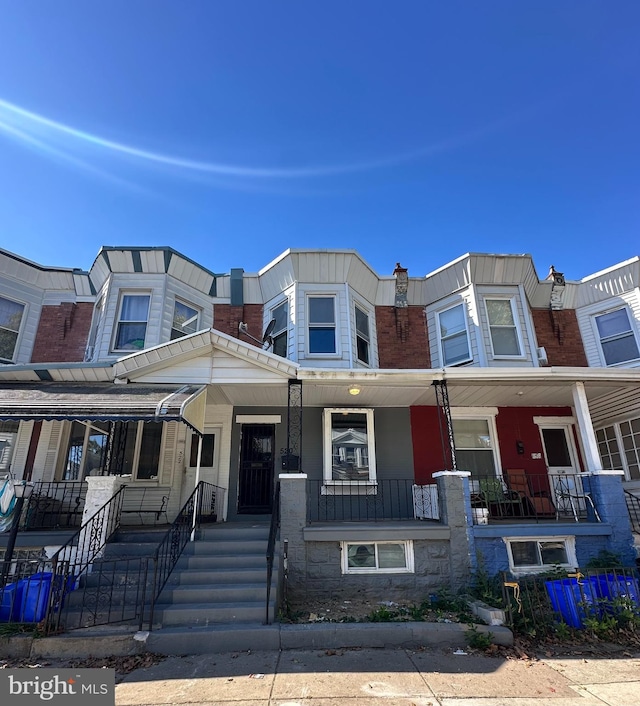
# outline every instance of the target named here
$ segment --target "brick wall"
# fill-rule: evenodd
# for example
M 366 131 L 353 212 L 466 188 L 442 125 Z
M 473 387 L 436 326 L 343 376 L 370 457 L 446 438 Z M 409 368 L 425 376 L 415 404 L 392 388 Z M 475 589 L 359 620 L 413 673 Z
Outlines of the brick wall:
M 379 367 L 390 369 L 430 368 L 431 364 L 424 308 L 420 306 L 397 307 L 391 306 L 376 306 L 376 322 L 378 342 Z
M 93 304 L 88 302 L 76 303 L 67 302 L 57 305 L 43 306 L 36 335 L 31 359 L 31 363 L 52 362 L 79 362 L 83 361 L 90 328 L 93 311 Z
M 549 366 L 568 366 L 587 367 L 588 364 L 578 324 L 575 310 L 569 309 L 556 311 L 549 309 L 533 309 L 532 313 L 534 325 L 539 346 L 545 347 Z
M 247 304 L 239 306 L 233 306 L 229 304 L 215 304 L 213 308 L 214 321 L 213 326 L 216 330 L 242 340 L 247 343 L 256 344 L 250 338 L 239 333 L 239 323 L 243 322 L 247 324 L 248 332 L 256 338 L 261 339 L 263 332 L 263 306 L 258 304 Z

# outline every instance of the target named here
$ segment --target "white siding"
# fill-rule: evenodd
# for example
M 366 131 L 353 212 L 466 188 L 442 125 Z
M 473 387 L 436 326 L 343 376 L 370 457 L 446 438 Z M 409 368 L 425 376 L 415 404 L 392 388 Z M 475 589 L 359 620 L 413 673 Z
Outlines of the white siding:
M 0 296 L 6 298 L 24 306 L 23 314 L 13 362 L 18 363 L 26 363 L 30 362 L 43 304 L 44 291 L 28 283 L 28 281 L 20 282 L 8 277 L 2 277 L 0 281 Z
M 605 426 L 614 422 L 622 421 L 640 416 L 640 396 L 636 387 L 622 392 L 618 391 L 603 396 L 589 403 L 589 409 L 593 425 L 597 428 Z
M 640 286 L 640 261 L 637 257 L 625 263 L 622 263 L 602 272 L 582 280 L 579 286 L 579 291 L 576 308 L 588 306 L 599 303 L 603 303 L 612 298 L 625 295 Z
M 162 323 L 159 343 L 168 342 L 170 338 L 176 298 L 188 305 L 200 310 L 200 318 L 197 330 L 210 329 L 213 325 L 213 307 L 210 297 L 174 278 L 167 278 L 165 294 L 165 310 L 162 319 Z
M 468 365 L 482 365 L 479 355 L 478 344 L 479 336 L 477 323 L 478 319 L 472 287 L 467 287 L 466 289 L 426 307 L 426 317 L 432 368 L 438 368 L 443 367 L 439 347 L 439 327 L 437 313 L 461 303 L 464 304 L 469 341 L 470 353 L 474 361 Z
M 174 473 L 174 469 L 176 462 L 176 453 L 179 428 L 185 426 L 175 422 L 163 423 L 163 430 L 162 447 L 160 455 L 160 467 L 158 471 L 159 485 L 165 487 L 169 486 L 172 488 L 169 498 L 167 513 L 170 518 L 174 517 L 180 509 L 180 486 L 181 480 L 179 472 Z
M 210 291 L 214 279 L 213 275 L 195 264 L 173 254 L 167 273 L 196 290 L 207 295 Z
M 165 251 L 161 249 L 159 250 L 145 250 L 139 251 L 141 265 L 144 273 L 165 274 Z
M 589 306 L 578 309 L 576 313 L 589 367 L 607 367 L 601 351 L 594 316 L 626 306 L 631 318 L 631 324 L 636 336 L 636 341 L 640 344 L 640 291 L 636 289 L 616 296 L 607 298 Z M 640 363 L 624 364 L 620 367 L 637 367 Z

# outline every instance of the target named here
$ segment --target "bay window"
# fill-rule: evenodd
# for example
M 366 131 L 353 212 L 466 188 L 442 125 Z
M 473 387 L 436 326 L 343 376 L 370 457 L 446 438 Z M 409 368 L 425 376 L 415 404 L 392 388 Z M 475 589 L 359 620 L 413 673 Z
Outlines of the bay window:
M 200 313 L 197 309 L 177 299 L 176 298 L 174 306 L 174 311 L 170 339 L 174 340 L 196 332 L 198 328 Z
M 0 362 L 10 363 L 14 362 L 17 346 L 18 337 L 23 317 L 25 306 L 19 303 L 0 296 Z
M 313 354 L 333 354 L 337 353 L 336 340 L 335 296 L 314 296 L 307 297 L 308 331 L 308 353 Z
M 513 299 L 505 298 L 494 299 L 486 298 L 485 302 L 490 332 L 493 355 L 497 357 L 518 357 L 522 355 L 522 350 L 515 309 L 515 303 Z
M 471 361 L 465 309 L 462 303 L 438 313 L 438 327 L 443 366 L 450 366 Z
M 144 349 L 149 310 L 150 294 L 122 294 L 116 326 L 116 330 L 113 347 L 113 351 L 135 351 Z

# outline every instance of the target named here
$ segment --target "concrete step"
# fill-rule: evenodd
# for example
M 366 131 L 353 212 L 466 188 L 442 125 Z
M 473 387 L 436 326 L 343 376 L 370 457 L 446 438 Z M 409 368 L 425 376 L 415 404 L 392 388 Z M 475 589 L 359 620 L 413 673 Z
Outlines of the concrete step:
M 236 538 L 234 539 L 218 539 L 212 540 L 204 539 L 188 543 L 184 550 L 184 554 L 191 555 L 203 554 L 210 555 L 231 555 L 236 556 L 240 554 L 250 553 L 257 554 L 261 553 L 265 556 L 267 547 L 267 541 L 263 539 L 250 539 Z
M 195 569 L 208 569 L 213 570 L 227 568 L 253 568 L 257 569 L 266 567 L 266 557 L 265 553 L 256 553 L 258 554 L 224 555 L 204 555 L 196 554 L 182 555 L 177 564 L 176 569 L 181 571 Z
M 198 538 L 201 540 L 219 541 L 217 540 L 248 539 L 259 539 L 268 540 L 269 532 L 269 525 L 238 525 L 234 523 L 230 524 L 225 523 L 201 528 L 198 532 Z
M 163 539 L 169 527 L 165 526 L 161 528 L 148 528 L 137 530 L 118 529 L 109 542 L 115 544 L 138 543 L 152 543 L 159 544 Z
M 155 542 L 130 542 L 121 542 L 109 543 L 105 546 L 103 556 L 108 559 L 124 557 L 141 557 L 153 556 L 159 544 Z
M 224 652 L 241 651 L 280 650 L 280 625 L 263 625 L 264 614 L 259 621 L 239 625 L 227 624 L 219 624 L 208 627 L 204 626 L 194 627 L 163 627 L 150 633 L 146 642 L 147 649 L 158 654 L 175 655 L 212 654 Z
M 258 583 L 211 585 L 207 586 L 191 584 L 169 586 L 164 589 L 159 598 L 160 603 L 182 604 L 191 603 L 203 604 L 207 603 L 214 607 L 224 604 L 266 601 L 266 587 L 264 581 L 262 584 Z
M 249 567 L 239 567 L 211 569 L 206 568 L 198 569 L 190 569 L 187 571 L 175 570 L 170 576 L 167 583 L 175 585 L 178 584 L 201 585 L 224 585 L 236 583 L 260 583 L 264 584 L 266 580 L 266 561 L 264 566 L 259 568 Z M 274 575 L 277 575 L 277 571 L 274 566 Z
M 248 601 L 244 602 L 222 603 L 213 605 L 209 603 L 196 603 L 165 605 L 160 604 L 156 605 L 155 618 L 164 626 L 203 626 L 220 623 L 258 623 L 265 620 L 266 608 L 265 601 Z M 272 620 L 275 611 L 274 602 L 271 600 L 270 615 Z

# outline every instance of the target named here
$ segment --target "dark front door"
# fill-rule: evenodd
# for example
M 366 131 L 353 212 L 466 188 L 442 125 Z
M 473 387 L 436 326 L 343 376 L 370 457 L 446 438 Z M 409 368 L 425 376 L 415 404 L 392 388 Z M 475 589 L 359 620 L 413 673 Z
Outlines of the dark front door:
M 274 425 L 256 424 L 242 424 L 238 503 L 238 513 L 251 514 L 262 514 L 271 512 L 272 504 L 274 461 Z

